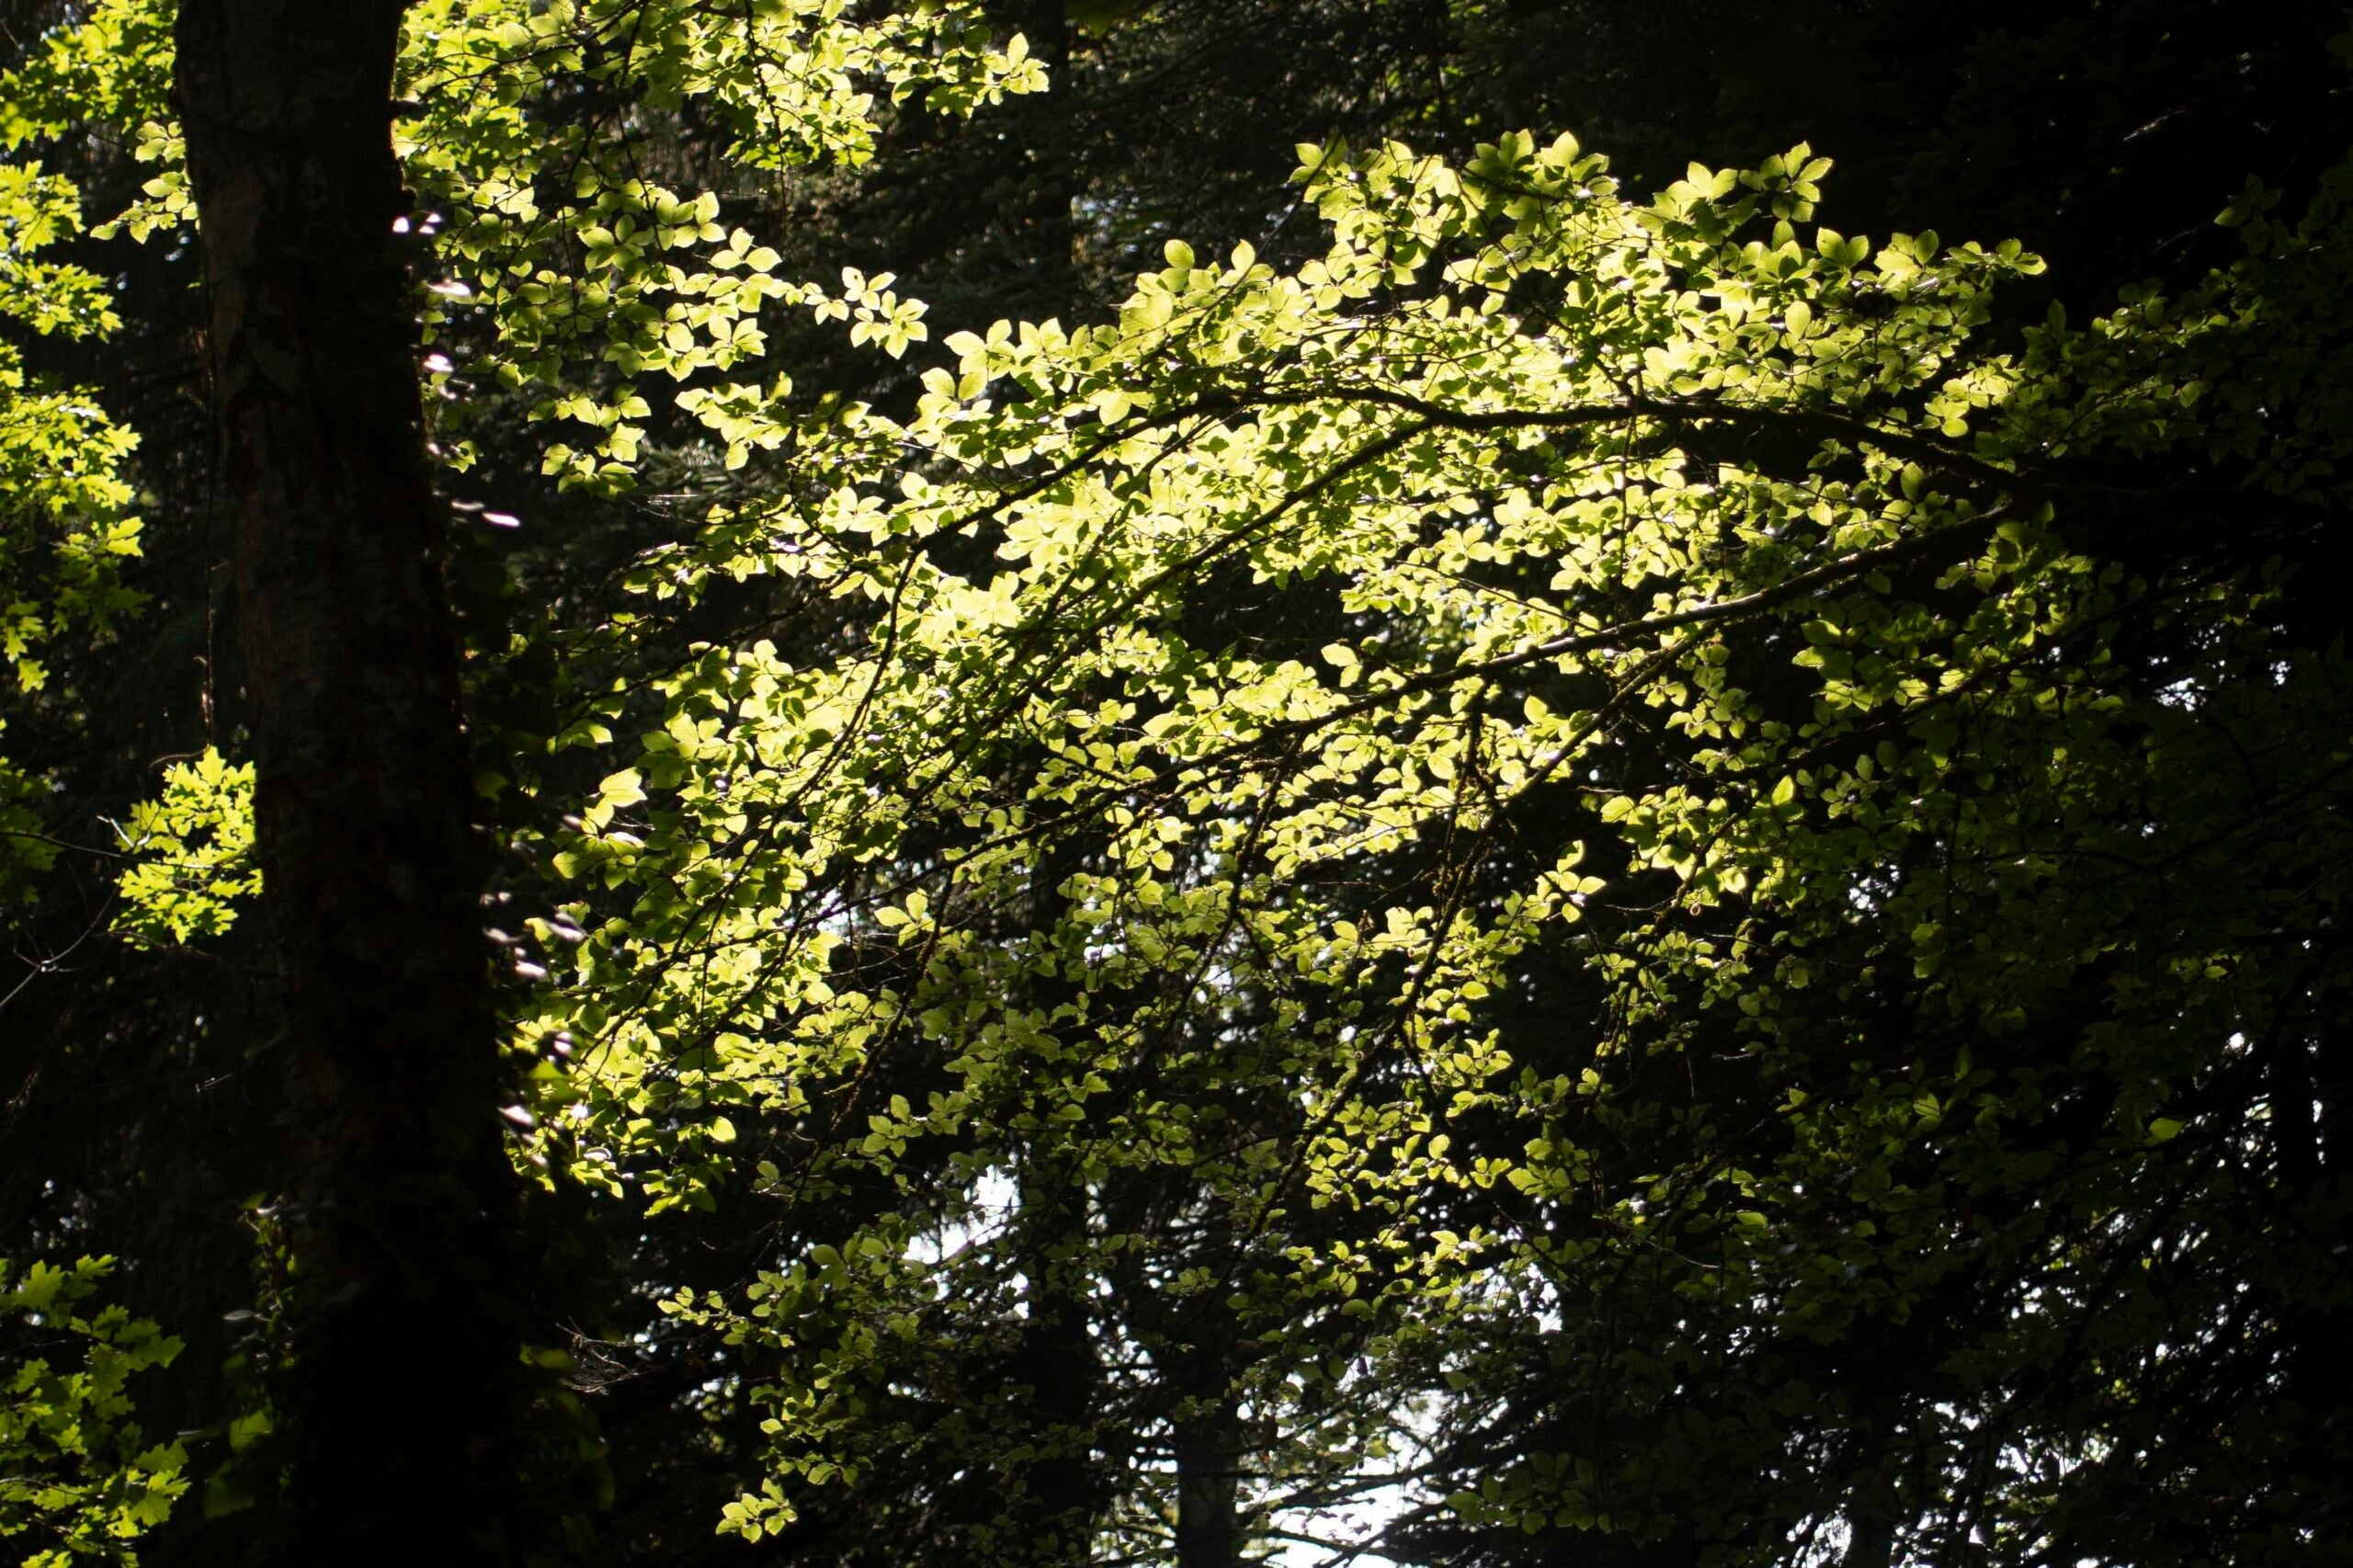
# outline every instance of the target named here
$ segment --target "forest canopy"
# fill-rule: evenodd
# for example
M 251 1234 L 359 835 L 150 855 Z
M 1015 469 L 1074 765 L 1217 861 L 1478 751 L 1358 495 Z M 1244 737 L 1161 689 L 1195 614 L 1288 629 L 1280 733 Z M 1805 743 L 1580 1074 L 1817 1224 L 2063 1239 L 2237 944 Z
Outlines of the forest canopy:
M 2353 1556 L 2347 1131 L 2353 672 L 2325 547 L 2353 445 L 2353 28 L 2325 7 L 2161 2 L 1936 15 L 1867 0 L 1707 12 L 1444 0 L 943 4 L 678 0 L 10 0 L 0 19 L 0 1541 L 30 1563 L 324 1562 L 359 1542 L 450 1562 L 1591 1565 L 2298 1563 Z M 1768 41 L 1824 85 L 1759 77 Z

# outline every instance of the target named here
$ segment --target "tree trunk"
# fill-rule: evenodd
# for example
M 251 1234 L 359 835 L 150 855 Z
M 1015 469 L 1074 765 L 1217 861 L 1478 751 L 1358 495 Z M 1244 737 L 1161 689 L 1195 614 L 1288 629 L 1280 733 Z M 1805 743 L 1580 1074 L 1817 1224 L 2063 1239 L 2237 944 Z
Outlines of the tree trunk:
M 1025 1171 L 1019 1192 L 1017 1259 L 1028 1282 L 1025 1319 L 1009 1371 L 1020 1397 L 1021 1445 L 1029 1455 L 1011 1469 L 1007 1521 L 1011 1532 L 999 1560 L 1029 1568 L 1081 1568 L 1091 1561 L 1095 1529 L 1104 1504 L 1104 1477 L 1094 1453 L 1102 1374 L 1090 1330 L 1084 1187 L 1071 1165 L 1048 1157 Z M 1067 1248 L 1075 1257 L 1055 1256 Z
M 1074 208 L 1080 182 L 1073 120 L 1076 87 L 1070 73 L 1072 33 L 1065 0 L 1013 0 L 1000 9 L 1004 22 L 1025 37 L 1030 54 L 1043 64 L 1048 74 L 1045 92 L 1015 101 L 1023 144 L 1013 155 L 1025 166 L 1003 218 L 1027 284 L 1017 291 L 1024 312 L 1068 319 L 1079 303 Z
M 523 1376 L 521 1286 L 512 1267 L 515 1191 L 496 1119 L 500 1068 L 479 901 L 483 875 L 451 623 L 440 577 L 441 514 L 429 482 L 417 380 L 413 282 L 392 225 L 406 206 L 389 132 L 401 0 L 184 0 L 177 20 L 177 90 L 206 263 L 220 498 L 236 542 L 237 588 L 257 767 L 257 834 L 283 1037 L 290 1192 L 283 1217 L 295 1270 L 285 1310 L 291 1359 L 272 1393 L 284 1458 L 283 1561 L 506 1562 Z
M 1172 1439 L 1177 1476 L 1176 1568 L 1240 1568 L 1246 1539 L 1239 1503 L 1245 1437 L 1238 1403 L 1228 1397 L 1200 1414 L 1175 1422 Z
M 1041 1114 L 1020 1160 L 1011 1237 L 1013 1261 L 1027 1282 L 1022 1321 L 1008 1371 L 1017 1397 L 1018 1446 L 1027 1455 L 1009 1467 L 1004 1524 L 1008 1531 L 996 1558 L 1009 1568 L 1080 1568 L 1091 1561 L 1095 1531 L 1108 1492 L 1095 1451 L 1104 1380 L 1093 1334 L 1093 1252 L 1088 1233 L 1090 1199 L 1077 1149 L 1084 1148 L 1085 1124 L 1060 1125 Z M 1051 1019 L 1050 1028 L 1084 1032 L 1084 1026 L 1056 1015 L 1082 996 L 1083 949 L 1063 927 L 1069 907 L 1061 888 L 1084 868 L 1097 835 L 1072 830 L 1039 848 L 1028 911 L 1030 937 L 1055 957 L 1052 971 L 1029 976 L 1025 1000 Z M 1048 1090 L 1051 1078 L 1042 1071 L 1036 1085 Z

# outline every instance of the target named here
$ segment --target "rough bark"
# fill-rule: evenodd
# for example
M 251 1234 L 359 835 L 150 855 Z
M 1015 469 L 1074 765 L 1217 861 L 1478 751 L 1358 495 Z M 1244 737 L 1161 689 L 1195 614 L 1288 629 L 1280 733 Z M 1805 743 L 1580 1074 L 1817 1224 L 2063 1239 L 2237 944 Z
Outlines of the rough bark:
M 510 1243 L 515 1199 L 495 1117 L 500 1073 L 478 893 L 483 875 L 451 623 L 440 576 L 441 516 L 429 482 L 415 362 L 415 284 L 392 224 L 406 207 L 389 131 L 400 0 L 186 0 L 177 17 L 177 89 L 205 255 L 221 504 L 236 542 L 236 581 L 257 768 L 257 835 L 281 1019 L 290 1191 L 282 1213 L 296 1270 L 285 1309 L 292 1358 L 272 1395 L 283 1440 L 282 1561 L 484 1562 L 508 1561 L 523 1331 Z

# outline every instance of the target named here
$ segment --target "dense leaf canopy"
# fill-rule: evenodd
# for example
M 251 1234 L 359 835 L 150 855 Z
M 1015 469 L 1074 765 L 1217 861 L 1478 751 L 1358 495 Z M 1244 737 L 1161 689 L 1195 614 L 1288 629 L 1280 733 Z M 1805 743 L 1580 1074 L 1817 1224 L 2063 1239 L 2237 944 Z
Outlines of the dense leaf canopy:
M 1550 40 L 1517 6 L 1372 4 L 1361 48 L 1297 68 L 1326 124 L 1282 126 L 1254 75 L 1234 119 L 1307 134 L 1288 187 L 1191 186 L 1106 131 L 1217 25 L 1199 7 L 434 0 L 406 7 L 395 119 L 507 1021 L 503 1117 L 540 1278 L 517 1281 L 592 1455 L 555 1480 L 568 1526 L 516 1555 L 656 1562 L 2120 1563 L 2335 1562 L 2352 1540 L 2347 1125 L 2353 676 L 2325 531 L 2340 522 L 2353 389 L 2353 160 L 2236 168 L 2194 193 L 2219 222 L 2167 233 L 2179 194 L 2032 153 L 1946 193 L 1963 212 L 2049 221 L 2058 276 L 2029 243 L 1830 228 L 1841 171 L 1807 143 L 1644 187 L 1574 139 L 1499 131 L 1528 93 L 1513 40 Z M 210 1284 L 89 1312 L 109 1264 L 33 1264 L 1 1302 L 0 1531 L 43 1530 L 59 1560 L 227 1561 L 267 1535 L 270 1412 L 298 1239 L 266 1153 L 192 1165 L 221 1235 L 140 1255 L 142 1187 L 203 1119 L 184 1108 L 272 1058 L 256 922 L 249 743 L 231 670 L 141 786 L 105 763 L 107 711 L 88 712 L 109 663 L 130 657 L 143 540 L 204 516 L 75 381 L 0 342 L 0 617 L 17 689 L 0 764 L 0 895 L 47 985 L 75 949 L 115 942 L 106 999 L 55 1006 L 20 1103 L 46 1063 L 171 1063 L 108 1110 L 141 1160 L 42 1174 L 0 1249 L 200 1271 Z M 0 183 L 0 309 L 15 335 L 89 340 L 187 280 L 173 259 L 200 217 L 167 97 L 169 9 L 126 0 L 54 18 L 9 79 L 0 135 L 141 190 L 85 253 L 75 187 L 28 152 Z M 2333 125 L 2341 66 L 2319 35 L 2250 50 L 2284 120 Z M 1880 212 L 1930 199 L 1938 145 L 1859 160 Z M 1803 117 L 1720 82 L 1695 142 Z M 1628 125 L 1626 100 L 1590 65 L 1581 84 L 1646 159 L 1679 114 Z M 2237 157 L 2202 67 L 2154 72 Z M 2032 69 L 2081 65 L 2075 23 L 2016 45 Z M 2109 84 L 2053 115 L 2105 128 L 2139 104 Z M 889 262 L 946 281 L 943 334 Z M 171 1417 L 143 1425 L 123 1391 L 147 1367 Z M 1915 25 L 1859 6 L 1856 50 Z

